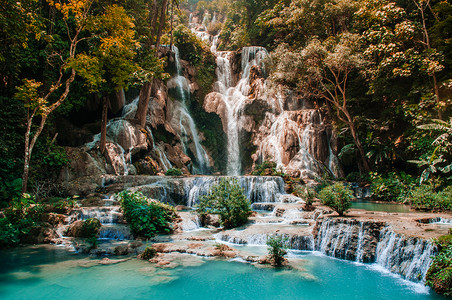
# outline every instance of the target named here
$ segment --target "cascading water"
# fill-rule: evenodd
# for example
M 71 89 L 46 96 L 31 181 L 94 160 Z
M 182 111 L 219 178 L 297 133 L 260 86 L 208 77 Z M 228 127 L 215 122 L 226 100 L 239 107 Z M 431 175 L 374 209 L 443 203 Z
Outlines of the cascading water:
M 406 237 L 394 232 L 388 227 L 385 227 L 380 233 L 380 239 L 376 251 L 376 263 L 389 270 L 392 272 L 400 274 L 405 278 L 413 281 L 424 280 L 429 267 L 431 263 L 435 248 L 432 242 L 423 239 Z
M 210 173 L 210 165 L 208 156 L 201 144 L 196 126 L 192 117 L 187 107 L 187 101 L 189 101 L 189 91 L 190 89 L 186 78 L 182 76 L 182 68 L 181 68 L 179 51 L 177 47 L 173 46 L 172 49 L 175 55 L 176 73 L 176 82 L 178 95 L 180 99 L 178 110 L 178 126 L 180 129 L 180 138 L 182 142 L 183 149 L 185 153 L 189 154 L 191 150 L 189 146 L 191 140 L 194 146 L 193 157 L 194 160 L 192 173 L 197 174 L 206 174 Z
M 241 126 L 240 122 L 240 118 L 244 103 L 248 96 L 249 86 L 249 78 L 251 67 L 258 64 L 263 71 L 265 68 L 264 59 L 268 54 L 264 47 L 246 47 L 242 49 L 242 59 L 241 64 L 242 70 L 242 74 L 241 78 L 234 88 L 232 85 L 232 75 L 229 57 L 232 52 L 216 52 L 216 47 L 216 43 L 211 46 L 215 49 L 213 52 L 216 56 L 217 68 L 216 72 L 218 81 L 216 85 L 217 91 L 221 96 L 226 108 L 227 116 L 227 134 L 228 138 L 227 149 L 228 157 L 227 174 L 236 176 L 241 174 L 240 146 L 239 135 L 239 131 Z

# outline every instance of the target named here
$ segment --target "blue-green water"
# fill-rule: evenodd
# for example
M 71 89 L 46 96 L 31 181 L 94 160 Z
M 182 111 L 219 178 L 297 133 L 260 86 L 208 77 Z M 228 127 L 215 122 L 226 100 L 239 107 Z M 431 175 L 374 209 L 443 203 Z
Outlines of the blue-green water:
M 355 209 L 361 209 L 371 211 L 395 212 L 400 213 L 405 213 L 410 212 L 410 207 L 407 205 L 400 204 L 396 203 L 386 203 L 367 201 L 352 201 L 352 205 L 351 207 Z
M 114 265 L 96 265 L 99 260 L 65 255 L 55 251 L 38 249 L 32 253 L 23 250 L 23 253 L 3 252 L 0 259 L 0 299 L 182 299 L 443 299 L 420 285 L 410 283 L 390 274 L 373 270 L 371 266 L 362 265 L 321 256 L 307 252 L 290 256 L 297 270 L 278 270 L 253 266 L 246 263 L 210 260 L 201 263 L 197 257 L 190 258 L 197 262 L 185 267 L 180 266 L 173 269 L 160 269 L 147 262 L 134 259 Z

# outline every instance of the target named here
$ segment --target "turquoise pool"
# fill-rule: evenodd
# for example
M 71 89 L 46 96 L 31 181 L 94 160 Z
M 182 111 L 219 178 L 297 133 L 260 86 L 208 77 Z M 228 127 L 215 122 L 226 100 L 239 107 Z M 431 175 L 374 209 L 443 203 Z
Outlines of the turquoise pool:
M 366 265 L 330 258 L 311 252 L 291 253 L 290 257 L 296 269 L 290 270 L 258 267 L 237 261 L 203 260 L 186 254 L 184 266 L 168 269 L 155 268 L 153 264 L 135 259 L 113 265 L 98 265 L 99 259 L 70 255 L 60 249 L 40 247 L 1 252 L 0 283 L 0 299 L 187 299 L 414 299 L 444 299 L 419 284 L 411 283 L 389 273 L 377 270 L 373 265 Z

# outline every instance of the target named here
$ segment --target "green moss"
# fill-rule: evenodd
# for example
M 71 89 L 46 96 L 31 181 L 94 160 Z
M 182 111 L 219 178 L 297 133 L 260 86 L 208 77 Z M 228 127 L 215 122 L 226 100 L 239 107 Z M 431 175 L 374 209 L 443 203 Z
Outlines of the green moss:
M 440 237 L 436 242 L 440 251 L 439 251 L 438 255 L 434 257 L 433 261 L 426 275 L 426 284 L 434 289 L 438 294 L 442 294 L 446 296 L 452 296 L 452 231 L 451 234 Z
M 257 146 L 253 145 L 251 141 L 252 141 L 252 133 L 244 131 L 242 131 L 240 135 L 240 144 L 241 154 L 242 170 L 246 173 L 250 172 L 252 168 L 253 162 L 252 156 L 257 150 Z
M 140 258 L 146 260 L 152 259 L 152 258 L 156 256 L 157 252 L 152 246 L 147 246 L 143 252 L 139 257 Z
M 158 141 L 161 141 L 170 145 L 175 138 L 175 136 L 169 132 L 165 130 L 164 126 L 160 125 L 159 125 L 156 130 L 153 130 L 153 134 L 154 138 Z
M 202 107 L 202 102 L 198 101 L 192 101 L 190 104 L 189 109 L 192 114 L 194 120 L 198 130 L 202 132 L 205 138 L 201 143 L 209 152 L 214 160 L 214 170 L 225 174 L 227 163 L 227 136 L 223 129 L 221 119 L 216 113 L 207 113 Z

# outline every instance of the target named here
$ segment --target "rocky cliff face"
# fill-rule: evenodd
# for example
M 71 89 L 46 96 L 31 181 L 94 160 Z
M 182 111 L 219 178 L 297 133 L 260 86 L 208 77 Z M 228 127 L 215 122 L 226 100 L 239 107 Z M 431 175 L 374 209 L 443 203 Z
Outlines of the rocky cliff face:
M 72 164 L 62 171 L 61 178 L 64 182 L 87 176 L 99 176 L 104 174 L 117 175 L 132 175 L 136 174 L 155 175 L 162 175 L 170 168 L 180 168 L 184 174 L 212 172 L 220 171 L 221 166 L 215 162 L 222 160 L 223 152 L 216 149 L 220 147 L 218 140 L 225 139 L 223 132 L 215 132 L 215 142 L 211 142 L 206 139 L 206 135 L 210 138 L 212 132 L 221 127 L 221 121 L 215 114 L 211 116 L 201 109 L 202 105 L 195 96 L 199 90 L 197 69 L 191 64 L 176 57 L 175 52 L 167 48 L 161 48 L 160 56 L 166 56 L 168 61 L 167 72 L 173 72 L 172 78 L 165 83 L 154 79 L 151 98 L 149 103 L 146 128 L 140 128 L 135 119 L 139 97 L 126 101 L 124 93 L 119 93 L 117 97 L 111 97 L 109 113 L 115 115 L 109 121 L 107 127 L 107 147 L 105 155 L 101 155 L 98 150 L 100 135 L 96 134 L 92 137 L 90 142 L 77 147 L 68 147 L 67 151 Z M 70 142 L 69 134 L 66 138 L 67 145 L 76 145 L 81 143 Z M 198 129 L 204 123 L 208 124 L 202 131 Z M 68 124 L 69 131 L 74 131 L 75 127 Z M 85 136 L 89 134 L 88 130 L 81 130 Z M 92 131 L 96 132 L 101 128 L 96 126 Z M 204 168 L 199 167 L 203 162 Z M 96 109 L 91 107 L 92 112 Z M 90 101 L 91 106 L 95 105 Z
M 341 176 L 341 172 L 336 155 L 336 140 L 332 128 L 329 124 L 324 123 L 324 112 L 292 91 L 280 86 L 274 87 L 267 86 L 265 62 L 268 55 L 265 49 L 260 47 L 246 47 L 237 52 L 215 52 L 217 59 L 217 81 L 214 86 L 214 91 L 206 96 L 204 103 L 204 109 L 209 112 L 215 112 L 222 120 L 223 128 L 228 134 L 228 174 L 233 175 L 250 172 L 255 164 L 261 163 L 266 160 L 274 161 L 281 170 L 293 176 L 307 178 L 313 178 L 327 172 L 334 176 Z

